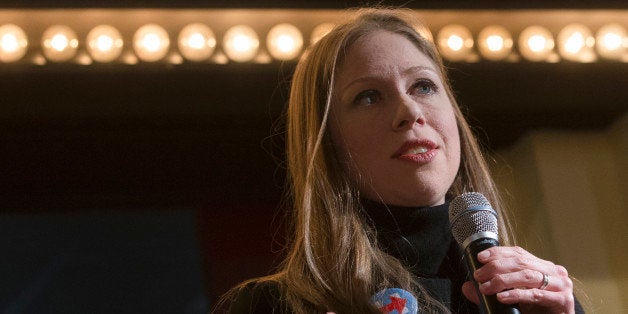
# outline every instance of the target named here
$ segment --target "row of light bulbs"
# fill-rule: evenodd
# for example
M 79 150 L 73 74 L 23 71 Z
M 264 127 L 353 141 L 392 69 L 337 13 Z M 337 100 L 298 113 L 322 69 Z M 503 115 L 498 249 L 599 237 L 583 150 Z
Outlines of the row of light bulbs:
M 568 25 L 561 29 L 555 39 L 548 29 L 541 26 L 531 26 L 524 29 L 519 35 L 517 44 L 520 55 L 527 60 L 535 62 L 557 62 L 561 57 L 568 61 L 579 62 L 592 62 L 597 60 L 598 56 L 605 59 L 628 62 L 628 38 L 626 30 L 622 25 L 615 23 L 605 25 L 598 29 L 594 36 L 593 32 L 585 25 L 578 23 Z M 474 41 L 470 31 L 462 25 L 449 25 L 441 29 L 437 38 L 438 45 L 445 58 L 454 61 L 472 61 Z M 486 27 L 479 32 L 477 40 L 477 49 L 484 58 L 495 61 L 517 57 L 513 54 L 514 42 L 513 37 L 507 29 L 498 25 L 492 25 Z M 557 45 L 558 54 L 554 51 Z
M 187 60 L 195 62 L 207 61 L 214 53 L 218 41 L 214 33 L 206 24 L 194 23 L 186 26 L 179 32 L 177 46 L 179 53 Z M 168 57 L 171 47 L 170 36 L 164 28 L 156 24 L 147 24 L 136 30 L 132 41 L 134 54 L 143 62 L 156 62 Z M 92 60 L 103 63 L 116 61 L 122 56 L 125 43 L 121 34 L 115 27 L 108 25 L 99 25 L 90 31 L 85 40 L 85 47 Z M 69 26 L 55 25 L 46 29 L 42 35 L 41 46 L 45 58 L 52 62 L 66 62 L 76 57 L 79 50 L 79 37 Z M 248 62 L 257 57 L 260 46 L 259 36 L 251 27 L 244 25 L 237 25 L 226 31 L 223 37 L 222 50 L 228 59 L 237 62 Z M 299 29 L 289 23 L 275 25 L 268 33 L 266 39 L 266 46 L 271 56 L 278 60 L 292 60 L 300 54 L 303 47 L 303 37 Z M 21 60 L 27 53 L 29 41 L 25 32 L 18 25 L 7 24 L 0 26 L 0 62 L 9 63 Z M 313 42 L 321 37 L 334 26 L 330 24 L 322 24 L 314 29 L 311 37 Z M 123 61 L 127 63 L 137 63 L 136 57 L 127 55 Z M 220 63 L 227 62 L 224 55 L 215 56 L 214 61 Z M 178 62 L 175 55 L 173 62 Z
M 258 61 L 269 62 L 271 57 L 277 60 L 293 60 L 301 54 L 304 42 L 302 32 L 294 25 L 283 23 L 272 27 L 266 37 L 266 48 L 270 55 L 260 59 L 260 38 L 253 28 L 245 25 L 237 25 L 224 32 L 221 48 L 223 53 L 215 53 L 217 42 L 214 32 L 206 24 L 195 23 L 185 26 L 179 33 L 177 39 L 178 54 L 169 53 L 171 49 L 170 36 L 164 28 L 156 24 L 148 24 L 141 27 L 134 33 L 132 44 L 134 54 L 123 55 L 125 43 L 121 34 L 114 26 L 101 25 L 91 29 L 85 40 L 85 49 L 89 55 L 84 54 L 78 58 L 79 39 L 75 31 L 65 25 L 55 25 L 45 29 L 40 43 L 45 59 L 52 62 L 66 62 L 76 58 L 80 63 L 88 64 L 94 61 L 104 63 L 118 61 L 133 64 L 139 62 L 156 62 L 168 58 L 171 63 L 182 63 L 182 58 L 194 62 L 213 61 L 217 63 Z M 625 28 L 619 24 L 609 24 L 599 28 L 594 37 L 592 31 L 583 24 L 570 24 L 563 28 L 556 37 L 558 52 L 565 60 L 580 62 L 593 62 L 598 56 L 609 60 L 628 61 L 628 36 Z M 453 61 L 476 61 L 479 56 L 473 51 L 476 46 L 481 56 L 488 60 L 511 60 L 517 56 L 513 51 L 515 42 L 508 29 L 497 25 L 487 26 L 479 32 L 476 44 L 470 30 L 461 25 L 447 25 L 439 31 L 435 42 L 446 59 Z M 530 26 L 520 33 L 517 41 L 519 54 L 528 61 L 556 62 L 561 59 L 555 51 L 555 38 L 549 30 L 540 26 Z M 26 34 L 18 25 L 7 24 L 0 26 L 0 62 L 8 63 L 20 61 L 28 53 L 29 41 Z M 310 44 L 314 43 L 332 29 L 334 24 L 324 22 L 313 29 L 310 36 Z M 428 29 L 418 30 L 430 40 L 434 40 Z M 46 60 L 40 60 L 35 62 L 43 64 Z

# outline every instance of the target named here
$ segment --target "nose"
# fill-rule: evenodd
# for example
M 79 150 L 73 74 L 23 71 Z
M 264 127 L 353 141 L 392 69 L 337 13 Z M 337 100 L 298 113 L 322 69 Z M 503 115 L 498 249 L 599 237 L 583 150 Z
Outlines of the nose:
M 411 129 L 416 125 L 413 124 L 425 125 L 425 119 L 423 111 L 422 113 L 421 107 L 411 96 L 404 94 L 398 97 L 393 120 L 392 125 L 393 130 L 398 131 L 402 131 L 406 130 Z

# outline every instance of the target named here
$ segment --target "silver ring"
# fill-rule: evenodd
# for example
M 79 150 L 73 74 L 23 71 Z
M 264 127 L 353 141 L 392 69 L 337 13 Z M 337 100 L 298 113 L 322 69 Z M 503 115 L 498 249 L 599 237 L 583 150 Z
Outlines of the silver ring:
M 549 279 L 550 275 L 546 273 L 542 273 L 543 275 L 543 279 L 541 284 L 539 288 L 537 289 L 544 290 L 545 290 L 549 284 Z

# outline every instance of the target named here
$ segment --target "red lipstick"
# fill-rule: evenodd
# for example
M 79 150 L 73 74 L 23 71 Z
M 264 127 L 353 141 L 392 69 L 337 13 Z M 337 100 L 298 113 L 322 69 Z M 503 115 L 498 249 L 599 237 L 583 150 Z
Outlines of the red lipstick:
M 423 164 L 430 162 L 437 154 L 439 148 L 437 144 L 427 139 L 421 140 L 413 140 L 405 142 L 392 156 L 393 158 L 416 163 Z

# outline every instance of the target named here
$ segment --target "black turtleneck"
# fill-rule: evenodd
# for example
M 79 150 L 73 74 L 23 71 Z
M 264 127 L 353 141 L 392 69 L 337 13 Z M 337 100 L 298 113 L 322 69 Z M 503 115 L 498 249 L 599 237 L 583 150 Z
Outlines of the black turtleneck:
M 387 205 L 372 201 L 364 200 L 363 206 L 373 226 L 377 232 L 380 247 L 387 253 L 399 259 L 416 276 L 427 291 L 435 298 L 451 309 L 453 313 L 477 313 L 479 309 L 462 295 L 461 286 L 467 280 L 467 269 L 462 253 L 452 237 L 448 217 L 448 204 L 431 207 L 404 207 Z

